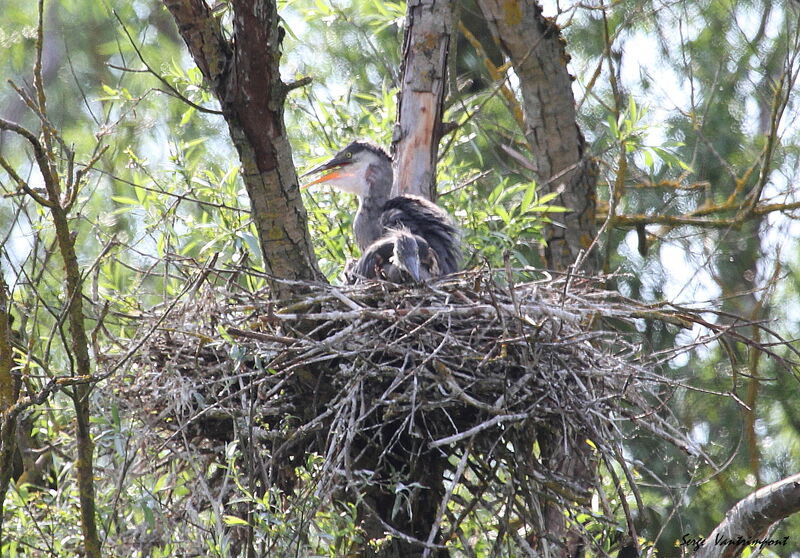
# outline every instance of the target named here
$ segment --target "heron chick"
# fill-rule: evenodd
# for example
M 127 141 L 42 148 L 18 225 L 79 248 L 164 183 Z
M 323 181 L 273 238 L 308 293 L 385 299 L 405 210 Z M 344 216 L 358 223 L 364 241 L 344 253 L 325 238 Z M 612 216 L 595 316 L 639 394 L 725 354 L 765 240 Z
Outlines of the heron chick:
M 409 278 L 418 281 L 437 275 L 451 274 L 458 270 L 460 255 L 458 233 L 447 214 L 435 204 L 421 197 L 404 194 L 390 198 L 393 178 L 391 160 L 384 150 L 368 143 L 357 141 L 351 143 L 329 160 L 307 172 L 303 176 L 329 171 L 303 187 L 324 183 L 344 192 L 355 194 L 359 199 L 359 207 L 354 220 L 354 234 L 356 242 L 363 254 L 355 268 L 363 270 L 359 275 L 368 278 L 383 277 L 396 282 L 404 282 L 390 277 Z M 412 272 L 413 264 L 402 266 L 403 258 L 396 255 L 399 251 L 400 256 L 416 252 L 418 256 L 418 273 Z M 379 254 L 381 265 L 394 265 L 396 270 L 385 270 L 380 274 L 366 271 L 377 263 Z
M 396 283 L 422 282 L 440 274 L 437 257 L 425 239 L 411 233 L 407 229 L 401 229 L 388 230 L 385 235 L 371 244 L 352 268 L 346 274 L 349 282 L 354 283 L 361 279 L 382 279 Z

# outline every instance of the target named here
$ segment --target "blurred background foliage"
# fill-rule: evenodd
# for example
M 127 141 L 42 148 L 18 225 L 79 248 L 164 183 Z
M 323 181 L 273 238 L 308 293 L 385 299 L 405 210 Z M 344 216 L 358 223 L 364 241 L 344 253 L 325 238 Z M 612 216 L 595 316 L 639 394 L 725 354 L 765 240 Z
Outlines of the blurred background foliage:
M 91 304 L 89 323 L 105 312 L 115 340 L 129 337 L 141 309 L 166 304 L 187 289 L 187 270 L 213 261 L 249 290 L 262 286 L 256 278 L 235 273 L 241 266 L 260 268 L 260 256 L 228 131 L 162 4 L 154 0 L 121 3 L 65 0 L 46 3 L 43 69 L 51 122 L 86 163 L 98 142 L 110 146 L 81 195 L 75 226 Z M 611 6 L 543 3 L 564 29 L 583 132 L 600 163 L 600 223 L 611 206 L 620 215 L 681 216 L 754 188 L 761 177 L 756 163 L 772 137 L 777 140 L 762 199 L 778 204 L 795 203 L 799 148 L 796 104 L 791 96 L 779 115 L 773 101 L 782 79 L 792 94 L 798 55 L 798 5 L 792 2 L 703 0 L 632 0 Z M 796 472 L 800 464 L 800 387 L 795 376 L 738 346 L 707 345 L 670 362 L 670 374 L 688 386 L 670 399 L 670 408 L 701 449 L 720 465 L 718 469 L 631 431 L 626 450 L 638 477 L 643 506 L 635 511 L 641 542 L 666 557 L 690 550 L 675 544 L 685 534 L 706 535 L 731 505 L 760 486 Z M 464 230 L 466 265 L 541 266 L 542 223 L 564 211 L 538 193 L 513 99 L 519 82 L 511 70 L 500 83 L 492 74 L 504 61 L 472 0 L 458 3 L 464 33 L 453 44 L 445 120 L 458 126 L 442 141 L 438 171 L 439 201 Z M 253 496 L 236 482 L 235 444 L 226 463 L 196 464 L 193 473 L 167 463 L 131 474 L 132 464 L 159 463 L 159 450 L 141 442 L 110 391 L 94 390 L 98 512 L 109 556 L 230 556 L 226 529 L 240 520 L 216 509 L 190 510 L 185 477 L 225 475 L 259 511 L 253 518 L 263 548 L 279 553 L 302 547 L 311 555 L 343 556 L 358 536 L 352 509 L 342 505 L 310 518 L 297 511 L 306 494 Z M 643 229 L 609 227 L 598 243 L 614 288 L 636 299 L 702 305 L 762 321 L 787 338 L 797 339 L 800 280 L 795 213 L 788 208 L 732 226 L 650 225 Z M 394 123 L 405 3 L 379 0 L 287 0 L 279 3 L 285 30 L 283 80 L 312 76 L 313 84 L 290 94 L 285 115 L 299 172 L 309 168 L 357 137 L 388 147 Z M 0 233 L 4 271 L 12 288 L 16 329 L 41 360 L 25 364 L 45 378 L 66 368 L 57 332 L 62 265 L 50 254 L 54 235 L 42 210 L 18 195 L 9 177 L 1 172 Z M 18 483 L 8 496 L 2 556 L 75 556 L 79 547 L 69 407 L 58 397 L 26 418 L 35 437 L 52 447 L 52 467 L 32 485 Z M 350 231 L 356 201 L 351 197 L 317 187 L 303 193 L 321 270 L 336 282 L 346 259 L 358 256 Z M 27 90 L 32 80 L 36 10 L 28 0 L 3 0 L 0 22 L 0 73 Z M 650 351 L 701 339 L 706 331 L 681 332 L 643 321 L 641 329 Z M 6 84 L 0 90 L 1 116 L 35 129 L 39 121 Z M 2 154 L 38 186 L 28 153 L 14 136 L 0 136 Z M 475 525 L 473 556 L 489 555 L 491 536 Z M 799 544 L 800 521 L 793 517 L 774 532 Z M 613 530 L 585 518 L 613 549 Z M 319 462 L 313 455 L 301 470 L 311 478 Z M 221 1 L 216 14 L 229 27 L 228 5 Z M 624 532 L 624 518 L 618 498 L 619 527 Z

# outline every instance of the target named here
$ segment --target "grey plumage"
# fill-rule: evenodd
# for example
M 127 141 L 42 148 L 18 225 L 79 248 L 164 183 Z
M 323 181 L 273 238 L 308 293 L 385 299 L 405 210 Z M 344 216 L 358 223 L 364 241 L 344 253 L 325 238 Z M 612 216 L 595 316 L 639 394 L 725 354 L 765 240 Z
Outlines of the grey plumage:
M 353 283 L 361 279 L 382 279 L 397 283 L 421 282 L 441 274 L 437 257 L 427 241 L 403 228 L 387 231 L 383 236 L 371 244 L 348 274 L 348 280 Z
M 354 220 L 354 234 L 357 244 L 362 251 L 362 257 L 355 267 L 357 277 L 382 278 L 395 282 L 420 281 L 433 276 L 452 273 L 458 270 L 460 259 L 458 231 L 444 211 L 426 199 L 410 195 L 391 196 L 393 174 L 390 157 L 381 149 L 368 143 L 356 141 L 350 144 L 329 160 L 308 172 L 304 176 L 328 170 L 332 171 L 307 185 L 324 182 L 342 191 L 356 194 L 359 199 L 359 207 Z M 376 271 L 376 264 L 386 268 L 380 272 Z

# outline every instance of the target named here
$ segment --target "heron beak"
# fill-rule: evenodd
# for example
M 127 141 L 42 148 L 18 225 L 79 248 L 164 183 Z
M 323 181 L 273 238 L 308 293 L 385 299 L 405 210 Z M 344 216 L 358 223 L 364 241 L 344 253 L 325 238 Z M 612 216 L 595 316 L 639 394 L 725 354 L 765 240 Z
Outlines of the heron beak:
M 411 276 L 417 283 L 421 282 L 421 276 L 418 258 L 414 254 L 409 254 L 402 257 L 402 262 L 403 266 Z
M 335 158 L 334 158 L 313 168 L 300 176 L 301 178 L 327 170 L 337 166 L 337 163 L 335 163 Z
M 327 173 L 317 179 L 310 182 L 301 187 L 302 190 L 312 185 L 324 182 L 336 178 L 347 176 L 342 170 L 343 167 L 350 163 L 349 159 L 340 158 L 334 157 L 301 175 L 299 178 L 303 178 L 324 171 L 333 169 L 332 172 Z
M 300 187 L 301 190 L 307 188 L 312 185 L 320 183 L 336 178 L 347 176 L 347 174 L 338 170 L 333 170 L 312 181 L 307 183 Z M 301 176 L 301 178 L 310 174 L 312 174 L 312 171 Z

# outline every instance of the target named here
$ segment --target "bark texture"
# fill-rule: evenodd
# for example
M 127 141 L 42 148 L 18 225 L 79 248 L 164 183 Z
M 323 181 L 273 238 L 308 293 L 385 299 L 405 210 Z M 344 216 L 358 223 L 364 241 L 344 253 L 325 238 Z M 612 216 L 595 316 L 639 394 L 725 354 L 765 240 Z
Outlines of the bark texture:
M 233 0 L 233 35 L 230 42 L 224 38 L 218 21 L 212 14 L 204 0 L 164 0 L 191 54 L 222 106 L 222 111 L 242 164 L 242 176 L 248 192 L 254 222 L 258 231 L 266 272 L 277 279 L 301 280 L 320 279 L 307 226 L 307 214 L 301 200 L 289 142 L 283 118 L 283 104 L 290 87 L 281 81 L 279 73 L 280 45 L 283 35 L 274 0 Z M 278 297 L 292 294 L 291 285 L 273 279 L 272 288 Z
M 454 25 L 452 0 L 412 0 L 408 2 L 403 52 L 402 81 L 398 107 L 398 117 L 393 140 L 394 181 L 392 194 L 409 193 L 433 200 L 436 193 L 436 165 L 439 141 L 442 135 L 441 123 L 446 82 L 445 78 L 450 41 Z
M 13 357 L 7 307 L 6 285 L 2 268 L 0 266 L 0 544 L 3 540 L 4 503 L 11 477 L 13 456 L 15 448 L 15 441 L 14 432 L 17 419 L 8 412 L 16 399 L 13 377 L 12 378 Z
M 13 359 L 9 320 L 7 309 L 8 300 L 6 294 L 7 287 L 5 283 L 2 269 L 0 266 L 0 414 L 8 410 L 15 401 L 17 396 L 12 375 Z
M 776 522 L 800 511 L 800 474 L 796 474 L 758 490 L 738 503 L 727 513 L 725 518 L 707 538 L 704 545 L 694 554 L 694 558 L 733 558 L 740 555 L 745 548 L 749 547 L 748 540 L 755 543 L 754 548 L 759 548 L 760 543 L 755 541 L 763 541 L 767 534 L 769 527 Z M 765 544 L 763 548 L 768 548 L 781 555 L 790 548 L 781 543 L 790 542 L 782 538 L 770 539 L 774 544 Z
M 89 352 L 89 342 L 84 324 L 82 278 L 75 249 L 75 239 L 71 234 L 67 211 L 59 205 L 52 207 L 52 215 L 59 247 L 64 263 L 66 281 L 68 322 L 71 344 L 70 351 L 75 364 L 73 375 L 89 379 L 91 375 L 92 364 Z M 76 413 L 76 435 L 77 451 L 76 468 L 78 481 L 82 531 L 84 539 L 84 548 L 87 558 L 97 558 L 101 557 L 101 546 L 97 532 L 93 467 L 93 442 L 91 437 L 89 396 L 91 391 L 91 385 L 87 383 L 75 385 L 71 394 Z
M 563 227 L 549 226 L 547 230 L 548 243 L 546 251 L 547 265 L 553 269 L 564 270 L 574 263 L 580 252 L 589 248 L 595 236 L 595 200 L 596 170 L 592 161 L 584 154 L 585 141 L 577 125 L 574 96 L 571 87 L 572 78 L 567 69 L 568 58 L 558 25 L 543 16 L 539 5 L 533 0 L 479 0 L 479 4 L 497 40 L 512 63 L 519 80 L 523 103 L 525 135 L 535 157 L 540 185 L 548 192 L 559 191 L 558 203 L 570 211 L 563 216 Z M 586 258 L 583 269 L 588 272 L 598 271 L 597 258 Z

